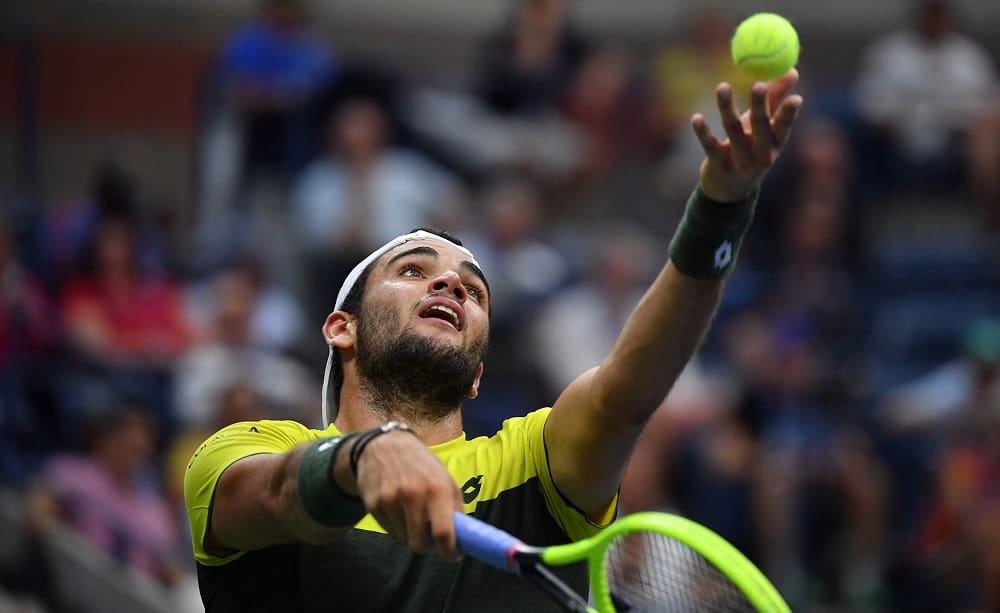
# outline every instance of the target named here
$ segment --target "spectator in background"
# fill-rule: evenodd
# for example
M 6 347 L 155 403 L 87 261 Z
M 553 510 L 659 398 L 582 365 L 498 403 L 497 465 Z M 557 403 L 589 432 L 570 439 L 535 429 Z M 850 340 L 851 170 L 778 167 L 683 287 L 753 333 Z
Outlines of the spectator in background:
M 877 160 L 889 175 L 889 186 L 962 187 L 969 179 L 968 166 L 982 169 L 984 161 L 972 158 L 992 149 L 977 140 L 1000 138 L 994 119 L 991 133 L 980 134 L 980 118 L 997 112 L 996 100 L 1000 92 L 994 65 L 987 51 L 971 39 L 955 31 L 953 10 L 946 0 L 922 0 L 915 4 L 913 24 L 909 27 L 888 33 L 875 41 L 865 53 L 856 82 L 857 102 L 862 119 L 874 129 L 876 138 L 887 159 Z
M 653 130 L 667 151 L 661 170 L 661 187 L 669 194 L 683 192 L 683 178 L 696 172 L 701 159 L 701 150 L 687 138 L 688 119 L 695 111 L 713 103 L 711 96 L 715 84 L 722 81 L 732 84 L 734 95 L 744 96 L 753 82 L 734 66 L 730 48 L 730 39 L 735 26 L 721 13 L 710 7 L 700 7 L 690 17 L 690 24 L 685 30 L 688 36 L 676 38 L 656 55 L 653 76 L 659 109 L 653 116 L 657 122 Z M 737 106 L 744 109 L 747 104 L 747 99 L 737 99 Z
M 722 356 L 741 387 L 732 418 L 721 422 L 696 439 L 680 457 L 690 474 L 679 485 L 698 483 L 691 477 L 721 438 L 737 449 L 744 436 L 757 453 L 737 484 L 753 487 L 753 502 L 763 520 L 749 543 L 794 602 L 820 602 L 835 606 L 868 606 L 876 597 L 886 541 L 882 533 L 886 478 L 878 463 L 861 412 L 865 380 L 858 341 L 863 333 L 858 279 L 850 274 L 860 260 L 851 221 L 857 205 L 851 188 L 853 173 L 843 134 L 837 125 L 816 117 L 803 126 L 805 141 L 793 148 L 780 185 L 782 196 L 761 209 L 771 233 L 752 244 L 750 269 L 761 278 L 722 336 Z M 690 500 L 712 500 L 710 486 L 697 486 L 685 495 Z M 730 520 L 737 537 L 747 539 L 746 527 Z
M 803 138 L 794 142 L 784 163 L 774 169 L 775 194 L 762 195 L 762 205 L 755 217 L 762 222 L 759 233 L 751 233 L 744 247 L 745 263 L 735 271 L 728 297 L 720 314 L 720 320 L 748 309 L 761 309 L 776 320 L 797 321 L 812 330 L 833 362 L 829 372 L 843 372 L 854 367 L 856 378 L 845 377 L 860 389 L 865 380 L 858 342 L 863 332 L 861 278 L 867 256 L 861 213 L 864 203 L 859 194 L 854 166 L 843 129 L 831 120 L 815 117 L 803 119 L 800 133 Z
M 797 195 L 782 224 L 781 258 L 786 264 L 777 270 L 762 299 L 763 304 L 778 320 L 802 322 L 828 351 L 831 359 L 843 360 L 847 351 L 858 351 L 856 341 L 861 334 L 860 301 L 856 279 L 849 274 L 845 266 L 844 245 L 846 208 L 850 205 L 836 192 L 810 191 Z
M 312 380 L 304 366 L 295 360 L 253 344 L 251 335 L 256 293 L 252 280 L 245 275 L 225 274 L 215 278 L 212 289 L 216 296 L 212 301 L 216 306 L 210 335 L 177 362 L 175 412 L 185 430 L 207 428 L 219 421 L 216 413 L 222 405 L 221 398 L 233 386 L 242 385 L 252 389 L 269 415 L 277 417 L 303 420 L 306 424 L 314 420 L 316 399 Z
M 586 214 L 603 218 L 608 218 L 607 201 L 617 201 L 622 205 L 613 212 L 618 220 L 624 218 L 656 228 L 663 219 L 636 220 L 635 211 L 647 198 L 641 197 L 643 190 L 652 193 L 647 186 L 652 169 L 647 163 L 653 159 L 650 134 L 650 104 L 635 77 L 634 57 L 624 48 L 606 46 L 597 48 L 587 54 L 581 63 L 560 106 L 560 111 L 567 122 L 580 136 L 580 156 L 568 177 L 560 180 L 561 194 L 559 212 L 578 221 Z M 658 202 L 657 211 L 663 210 Z
M 86 441 L 83 453 L 67 453 L 54 456 L 48 463 L 34 492 L 33 510 L 47 510 L 46 517 L 32 517 L 33 523 L 43 529 L 48 520 L 60 520 L 70 525 L 89 541 L 107 554 L 135 569 L 168 584 L 174 584 L 179 578 L 179 560 L 176 556 L 178 534 L 160 487 L 151 470 L 155 435 L 146 407 L 118 401 L 114 407 L 93 414 L 86 424 Z
M 944 608 L 967 611 L 995 611 L 1000 609 L 1000 441 L 1000 412 L 995 404 L 977 416 L 969 415 L 965 430 L 950 441 L 939 457 L 934 477 L 934 491 L 922 526 L 912 547 L 907 549 L 901 562 L 908 574 L 898 592 L 902 597 L 899 606 L 908 610 L 934 611 Z M 919 603 L 906 596 L 920 592 Z M 983 398 L 973 398 L 973 405 L 982 402 Z
M 517 0 L 512 15 L 488 40 L 483 51 L 476 88 L 481 98 L 492 111 L 506 115 L 531 116 L 541 114 L 555 107 L 566 92 L 586 51 L 587 45 L 569 24 L 565 0 Z
M 557 288 L 567 282 L 571 273 L 570 266 L 564 255 L 546 241 L 544 232 L 547 219 L 544 189 L 538 181 L 525 174 L 503 174 L 488 182 L 481 193 L 479 206 L 482 216 L 480 232 L 472 234 L 468 242 L 485 270 L 490 270 L 491 292 L 494 315 L 494 328 L 498 325 L 497 318 L 503 319 L 505 313 L 523 313 L 525 307 L 547 297 Z
M 896 514 L 899 519 L 901 540 L 912 539 L 924 520 L 924 510 L 932 505 L 938 462 L 952 441 L 980 425 L 986 427 L 989 423 L 990 412 L 1000 411 L 1000 354 L 1000 325 L 995 320 L 985 319 L 972 323 L 961 340 L 959 356 L 946 361 L 920 377 L 889 390 L 876 408 L 876 417 L 887 438 L 887 459 L 896 472 Z
M 763 564 L 793 606 L 806 602 L 838 606 L 868 606 L 877 594 L 883 548 L 886 480 L 874 458 L 871 443 L 860 424 L 852 387 L 844 385 L 833 366 L 835 361 L 819 329 L 794 306 L 786 310 L 772 303 L 764 310 L 750 311 L 730 322 L 723 339 L 742 389 L 735 408 L 740 431 L 750 436 L 759 452 L 755 461 L 758 475 L 753 494 L 761 519 L 756 538 Z
M 973 188 L 982 202 L 985 228 L 995 233 L 1000 232 L 1000 174 L 996 170 L 1000 165 L 1000 95 L 995 95 L 991 107 L 982 114 L 976 127 L 969 132 L 971 157 L 969 170 Z
M 282 202 L 284 189 L 316 153 L 320 143 L 316 135 L 322 120 L 322 101 L 341 73 L 340 66 L 332 50 L 307 21 L 302 0 L 255 0 L 260 7 L 256 17 L 235 31 L 223 45 L 208 96 L 204 129 L 200 135 L 198 255 L 204 263 L 215 264 L 233 250 L 261 240 L 259 226 L 271 223 L 268 214 L 283 218 Z
M 513 0 L 510 14 L 485 39 L 468 93 L 446 91 L 431 87 L 419 88 L 407 97 L 401 113 L 412 130 L 446 157 L 457 171 L 473 180 L 489 180 L 496 172 L 511 169 L 528 172 L 545 181 L 566 180 L 579 165 L 582 152 L 587 146 L 585 139 L 563 115 L 561 106 L 569 94 L 581 64 L 588 53 L 589 44 L 570 24 L 566 0 Z
M 91 174 L 88 192 L 85 196 L 75 195 L 56 199 L 46 207 L 40 233 L 40 248 L 45 277 L 49 286 L 58 290 L 79 271 L 80 262 L 87 258 L 87 251 L 102 220 L 111 218 L 131 220 L 137 240 L 133 241 L 136 259 L 144 269 L 165 270 L 171 262 L 172 257 L 167 246 L 169 242 L 144 206 L 148 195 L 143 193 L 133 176 L 116 161 L 109 159 L 98 163 Z
M 185 315 L 179 289 L 173 279 L 165 273 L 150 272 L 139 264 L 135 242 L 135 228 L 129 220 L 121 217 L 106 217 L 99 223 L 89 250 L 84 271 L 66 284 L 61 301 L 61 311 L 74 361 L 71 380 L 63 385 L 61 391 L 68 414 L 60 427 L 72 429 L 76 418 L 88 408 L 88 403 L 104 401 L 109 390 L 113 395 L 123 394 L 139 398 L 156 413 L 158 429 L 168 436 L 174 424 L 168 401 L 171 390 L 171 373 L 175 361 L 187 348 L 192 340 L 190 327 Z
M 865 268 L 866 248 L 864 242 L 863 226 L 866 197 L 861 188 L 856 159 L 851 150 L 848 136 L 841 125 L 823 116 L 804 117 L 799 130 L 803 137 L 794 141 L 787 157 L 774 169 L 774 189 L 763 195 L 763 205 L 756 218 L 765 221 L 760 232 L 750 235 L 744 249 L 751 267 L 760 270 L 774 270 L 784 266 L 795 266 L 794 258 L 803 255 L 816 264 L 859 274 Z M 827 216 L 828 226 L 818 216 Z
M 731 543 L 751 559 L 759 562 L 759 517 L 756 511 L 759 471 L 758 442 L 736 413 L 731 392 L 723 380 L 709 378 L 696 367 L 687 370 L 644 430 L 628 468 L 622 488 L 622 504 L 624 513 L 647 510 L 676 512 L 707 526 Z
M 59 333 L 59 323 L 56 310 L 39 280 L 21 265 L 7 224 L 0 219 L 0 484 L 20 486 L 25 478 L 36 468 L 41 454 L 51 442 L 42 437 L 45 416 L 37 398 L 45 384 L 44 376 L 39 375 L 46 370 L 47 353 L 56 346 Z
M 895 436 L 906 435 L 912 441 L 929 440 L 927 459 L 934 463 L 927 466 L 914 466 L 909 469 L 929 472 L 929 494 L 920 500 L 920 521 L 896 560 L 893 578 L 900 600 L 895 604 L 904 610 L 929 611 L 945 608 L 957 610 L 997 610 L 1000 603 L 1000 441 L 1000 321 L 987 319 L 971 324 L 963 340 L 962 356 L 919 380 L 893 391 L 883 403 L 883 415 Z M 916 600 L 910 594 L 921 594 Z
M 299 347 L 306 329 L 304 311 L 292 294 L 269 280 L 262 262 L 254 254 L 244 254 L 222 268 L 207 280 L 197 282 L 189 288 L 187 301 L 189 317 L 194 327 L 199 330 L 198 336 L 204 338 L 211 336 L 221 296 L 216 286 L 227 283 L 224 279 L 231 278 L 232 282 L 247 288 L 251 295 L 250 342 L 254 347 L 273 352 L 295 351 Z
M 346 100 L 333 113 L 327 127 L 328 147 L 324 155 L 309 165 L 293 185 L 292 200 L 295 231 L 305 252 L 311 279 L 317 280 L 313 299 L 317 312 L 325 312 L 333 301 L 339 281 L 358 259 L 386 241 L 415 227 L 438 225 L 447 218 L 453 227 L 462 212 L 458 202 L 459 186 L 448 173 L 417 153 L 394 146 L 387 115 L 376 99 L 360 97 Z
M 525 321 L 554 293 L 570 282 L 573 270 L 565 254 L 552 245 L 545 229 L 546 212 L 543 187 L 528 174 L 503 174 L 488 182 L 479 197 L 482 214 L 480 228 L 471 234 L 467 243 L 483 269 L 489 271 L 491 300 L 491 380 L 481 388 L 477 401 L 478 409 L 466 416 L 466 430 L 469 435 L 478 434 L 490 435 L 498 430 L 503 419 L 511 417 L 510 407 L 533 403 L 544 403 L 549 398 L 523 342 Z
M 635 114 L 629 114 L 625 100 L 631 77 L 631 56 L 623 49 L 603 48 L 588 55 L 581 65 L 565 99 L 563 111 L 567 118 L 586 135 L 587 151 L 579 170 L 580 180 L 585 182 L 594 175 L 602 176 L 619 158 L 632 135 L 624 123 Z
M 882 534 L 886 479 L 877 462 L 860 411 L 865 376 L 857 345 L 862 332 L 861 299 L 856 277 L 850 274 L 861 260 L 851 227 L 857 205 L 852 188 L 853 171 L 843 133 L 836 124 L 815 118 L 803 125 L 805 140 L 792 151 L 778 188 L 782 193 L 761 208 L 770 233 L 757 237 L 750 254 L 762 281 L 722 338 L 725 358 L 743 388 L 731 420 L 717 426 L 738 448 L 743 435 L 755 449 L 753 498 L 763 520 L 750 543 L 794 600 L 823 602 L 835 606 L 859 606 L 876 597 L 885 543 Z M 686 460 L 699 460 L 697 439 Z M 714 450 L 715 430 L 710 430 L 706 449 Z M 695 487 L 697 493 L 710 488 Z M 685 483 L 697 483 L 689 476 Z
M 601 245 L 598 256 L 584 267 L 585 274 L 580 282 L 557 293 L 541 307 L 531 323 L 532 328 L 530 354 L 534 356 L 548 386 L 550 398 L 575 378 L 578 373 L 596 366 L 612 347 L 622 326 L 641 298 L 652 264 L 649 239 L 641 231 L 630 228 L 620 228 L 593 239 Z
M 309 159 L 312 144 L 311 133 L 316 123 L 313 104 L 322 91 L 329 86 L 338 69 L 333 53 L 323 41 L 311 31 L 305 20 L 302 0 L 261 0 L 261 11 L 258 18 L 236 31 L 226 44 L 221 57 L 222 84 L 227 103 L 239 116 L 244 129 L 244 163 L 246 175 L 260 171 L 276 173 L 289 179 Z
M 881 417 L 892 432 L 922 431 L 940 437 L 967 428 L 975 429 L 977 423 L 991 423 L 991 414 L 1000 413 L 1000 320 L 984 319 L 971 324 L 963 337 L 961 354 L 957 359 L 947 362 L 921 378 L 901 386 L 890 392 L 882 403 Z

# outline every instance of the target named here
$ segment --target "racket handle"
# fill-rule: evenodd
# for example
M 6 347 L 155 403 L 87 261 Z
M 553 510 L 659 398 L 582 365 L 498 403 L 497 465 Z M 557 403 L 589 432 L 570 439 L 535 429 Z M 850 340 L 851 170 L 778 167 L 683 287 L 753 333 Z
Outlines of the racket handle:
M 495 568 L 507 572 L 518 572 L 513 560 L 513 553 L 522 543 L 519 539 L 500 529 L 457 511 L 453 515 L 458 549 L 464 554 Z

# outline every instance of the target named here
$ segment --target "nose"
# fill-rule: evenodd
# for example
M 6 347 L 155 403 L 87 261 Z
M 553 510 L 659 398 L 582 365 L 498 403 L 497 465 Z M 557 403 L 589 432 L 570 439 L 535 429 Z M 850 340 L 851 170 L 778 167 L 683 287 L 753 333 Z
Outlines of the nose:
M 455 300 L 460 304 L 464 304 L 468 296 L 467 292 L 458 274 L 455 271 L 449 270 L 431 279 L 429 286 L 430 292 L 435 294 L 445 292 L 450 293 Z

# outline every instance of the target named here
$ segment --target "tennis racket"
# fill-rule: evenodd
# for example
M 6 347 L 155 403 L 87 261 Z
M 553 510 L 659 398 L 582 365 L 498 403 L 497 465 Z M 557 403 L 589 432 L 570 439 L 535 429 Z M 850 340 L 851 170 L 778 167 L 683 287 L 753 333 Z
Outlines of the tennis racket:
M 574 543 L 545 547 L 534 547 L 495 527 L 456 511 L 455 526 L 458 547 L 465 555 L 501 570 L 526 577 L 537 584 L 568 611 L 583 613 L 664 612 L 710 611 L 789 612 L 789 607 L 761 571 L 733 546 L 706 527 L 678 516 L 653 512 L 637 513 L 621 518 L 597 535 Z M 546 567 L 566 565 L 582 561 L 587 562 L 593 606 L 558 578 Z

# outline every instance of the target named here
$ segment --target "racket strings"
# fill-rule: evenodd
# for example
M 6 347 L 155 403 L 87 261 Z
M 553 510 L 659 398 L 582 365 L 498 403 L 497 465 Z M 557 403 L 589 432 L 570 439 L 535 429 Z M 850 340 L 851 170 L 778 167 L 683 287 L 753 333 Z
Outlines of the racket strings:
M 686 545 L 663 534 L 652 532 L 634 532 L 616 539 L 609 546 L 605 559 L 608 584 L 619 611 L 660 613 L 697 611 L 722 612 L 755 612 L 755 608 L 733 583 L 705 558 Z

